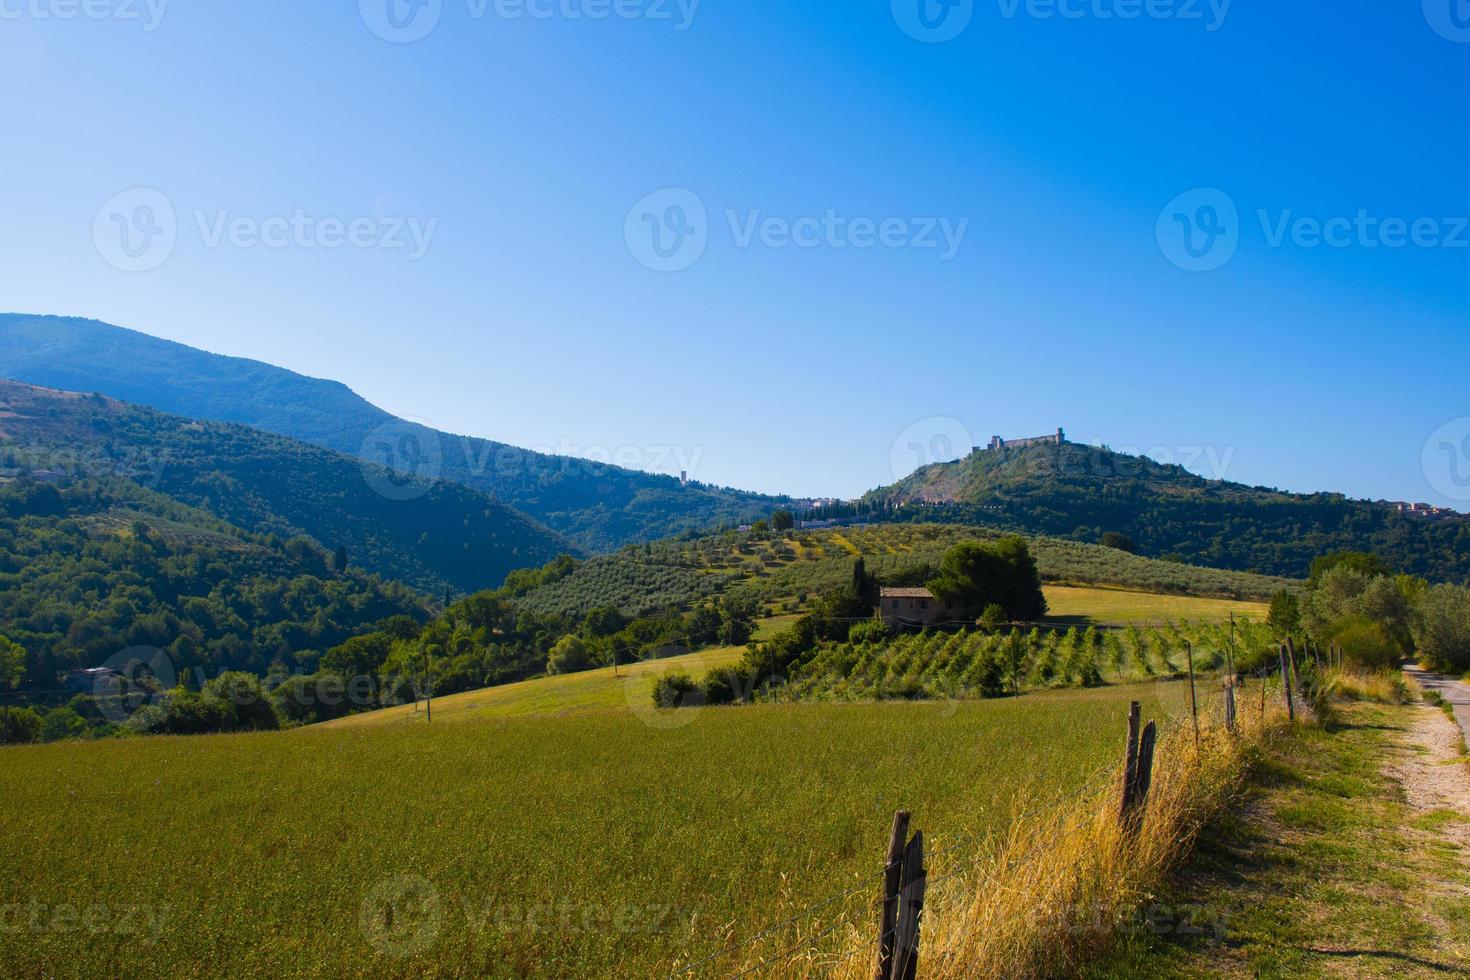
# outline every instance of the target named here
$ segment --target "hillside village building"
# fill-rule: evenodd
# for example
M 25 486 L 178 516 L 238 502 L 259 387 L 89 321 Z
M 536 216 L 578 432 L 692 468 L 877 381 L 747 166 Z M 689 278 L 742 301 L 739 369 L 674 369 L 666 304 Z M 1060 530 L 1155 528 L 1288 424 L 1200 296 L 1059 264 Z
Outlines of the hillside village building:
M 959 622 L 965 619 L 963 611 L 958 604 L 936 598 L 928 588 L 883 588 L 880 592 L 880 614 L 885 624 L 900 627 L 926 627 Z

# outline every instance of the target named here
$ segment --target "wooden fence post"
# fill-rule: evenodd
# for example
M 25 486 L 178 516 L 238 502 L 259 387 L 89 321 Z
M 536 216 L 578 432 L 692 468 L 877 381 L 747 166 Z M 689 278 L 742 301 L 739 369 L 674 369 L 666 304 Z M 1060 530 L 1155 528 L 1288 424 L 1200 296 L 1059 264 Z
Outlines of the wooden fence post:
M 1186 641 L 1187 658 L 1190 686 L 1190 701 L 1194 732 L 1195 744 L 1198 750 L 1200 739 L 1200 735 L 1194 665 L 1194 660 L 1192 650 L 1192 642 Z
M 1227 730 L 1233 734 L 1236 729 L 1236 712 L 1235 679 L 1232 675 L 1224 683 L 1225 701 L 1225 718 Z
M 1282 644 L 1279 648 L 1279 655 L 1285 702 L 1287 707 L 1289 721 L 1294 721 L 1294 706 L 1290 678 L 1290 667 L 1288 661 L 1287 644 Z
M 1127 735 L 1120 816 L 1120 820 L 1126 820 L 1132 801 L 1132 794 L 1136 780 L 1139 747 L 1141 716 L 1141 704 L 1135 701 L 1130 703 Z
M 1155 722 L 1150 721 L 1143 731 L 1140 742 L 1136 800 L 1140 812 L 1139 823 L 1142 819 L 1142 812 L 1146 807 L 1150 787 L 1157 734 Z
M 1297 654 L 1293 638 L 1289 635 L 1286 640 L 1288 657 L 1288 662 L 1290 669 L 1290 682 L 1295 695 L 1299 698 L 1301 694 L 1301 688 L 1297 665 Z
M 880 906 L 880 934 L 878 956 L 874 976 L 875 980 L 887 980 L 891 977 L 905 844 L 910 817 L 909 811 L 898 811 L 895 815 L 892 826 L 883 879 L 883 890 Z
M 926 870 L 924 866 L 923 831 L 917 831 L 903 851 L 902 869 L 897 926 L 895 932 L 895 949 L 890 980 L 915 980 L 918 965 L 921 921 L 926 892 Z

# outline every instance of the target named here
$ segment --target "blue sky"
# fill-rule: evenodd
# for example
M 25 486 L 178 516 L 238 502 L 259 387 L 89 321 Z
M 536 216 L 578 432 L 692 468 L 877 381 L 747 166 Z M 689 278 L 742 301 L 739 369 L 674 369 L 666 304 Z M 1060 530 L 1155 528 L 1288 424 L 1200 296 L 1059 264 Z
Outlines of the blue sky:
M 396 14 L 421 40 L 393 43 L 386 1 L 230 4 L 93 0 L 92 16 L 65 17 L 80 0 L 1 0 L 0 309 L 93 316 L 183 342 L 340 380 L 394 413 L 520 445 L 598 454 L 723 484 L 804 494 L 856 495 L 946 444 L 1067 428 L 1070 438 L 1144 451 L 1240 482 L 1470 506 L 1470 409 L 1466 381 L 1470 191 L 1463 103 L 1470 64 L 1470 4 L 1234 0 L 971 0 L 950 10 L 925 0 L 936 35 L 919 27 L 918 0 L 825 3 L 766 0 L 437 0 Z M 1331 243 L 1318 242 L 1310 222 L 1334 222 Z M 654 229 L 675 250 L 664 260 L 651 247 Z

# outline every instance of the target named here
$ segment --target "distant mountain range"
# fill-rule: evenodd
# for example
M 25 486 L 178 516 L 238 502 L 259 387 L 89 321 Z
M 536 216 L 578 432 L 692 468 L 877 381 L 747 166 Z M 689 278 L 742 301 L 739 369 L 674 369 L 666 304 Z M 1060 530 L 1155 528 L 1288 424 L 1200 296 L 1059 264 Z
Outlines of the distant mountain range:
M 287 539 L 305 535 L 330 552 L 345 548 L 350 564 L 437 596 L 447 587 L 465 593 L 498 585 L 513 569 L 540 565 L 573 548 L 565 538 L 521 513 L 458 483 L 413 481 L 354 458 L 246 426 L 190 420 L 96 395 L 84 395 L 0 380 L 0 462 L 8 476 L 64 485 L 91 477 L 120 477 L 250 533 Z
M 985 524 L 1094 542 L 1109 530 L 1128 536 L 1144 556 L 1174 556 L 1194 564 L 1304 578 L 1313 558 L 1330 550 L 1351 549 L 1375 551 L 1396 568 L 1438 580 L 1463 581 L 1470 577 L 1470 520 L 1405 514 L 1393 505 L 1350 499 L 1336 493 L 1296 494 L 1199 477 L 1183 468 L 1087 445 L 1065 443 L 979 450 L 960 460 L 926 466 L 895 484 L 869 492 L 859 506 L 880 518 Z
M 128 437 L 145 447 L 166 445 L 191 464 L 166 471 L 187 484 L 161 490 L 248 529 L 277 526 L 309 534 L 330 548 L 344 542 L 361 553 L 362 565 L 424 589 L 494 586 L 513 567 L 536 565 L 564 549 L 593 553 L 766 516 L 791 500 L 721 488 L 454 435 L 396 419 L 336 382 L 313 379 L 262 363 L 215 355 L 96 321 L 3 313 L 0 317 L 0 377 L 78 392 L 94 392 L 188 418 L 240 424 L 180 430 L 178 421 L 128 408 Z M 1169 557 L 1213 567 L 1302 578 L 1314 556 L 1336 549 L 1374 550 L 1396 567 L 1439 580 L 1470 580 L 1470 520 L 1400 512 L 1396 507 L 1327 493 L 1299 494 L 1204 479 L 1182 468 L 1057 439 L 1035 444 L 984 449 L 955 462 L 931 465 L 833 512 L 861 515 L 864 520 L 922 520 L 988 526 L 1096 543 L 1106 531 L 1128 536 L 1144 556 Z M 97 446 L 106 436 L 66 400 L 51 407 L 71 420 L 50 430 L 33 418 L 30 427 L 43 438 Z M 385 465 L 419 480 L 382 476 L 374 494 L 355 464 L 337 454 Z M 243 497 L 219 479 L 256 481 Z
M 752 520 L 781 505 L 786 499 L 697 484 L 685 485 L 678 479 L 570 457 L 543 454 L 487 440 L 445 433 L 391 416 L 338 382 L 311 378 L 261 362 L 213 354 L 95 320 L 0 313 L 0 377 L 70 391 L 94 393 L 193 419 L 238 423 L 399 469 L 424 478 L 441 478 L 487 494 L 563 534 L 582 550 L 596 552 L 692 530 Z

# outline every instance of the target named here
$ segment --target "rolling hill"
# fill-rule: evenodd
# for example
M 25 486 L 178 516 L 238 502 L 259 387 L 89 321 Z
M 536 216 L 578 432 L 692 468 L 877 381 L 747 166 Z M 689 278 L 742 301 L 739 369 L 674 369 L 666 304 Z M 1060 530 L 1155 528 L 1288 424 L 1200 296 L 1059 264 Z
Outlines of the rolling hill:
M 1336 493 L 1298 494 L 1202 478 L 1182 468 L 1087 445 L 1067 443 L 975 452 L 960 460 L 926 466 L 897 483 L 868 493 L 856 509 L 876 520 L 913 520 L 979 524 L 1095 542 L 1108 530 L 1130 536 L 1142 555 L 1178 557 L 1195 564 L 1303 578 L 1313 557 L 1337 549 L 1375 551 L 1396 568 L 1433 579 L 1458 582 L 1470 577 L 1470 519 L 1424 517 L 1401 513 L 1392 505 L 1351 499 Z
M 314 671 L 316 655 L 394 615 L 426 619 L 427 602 L 409 589 L 352 567 L 338 567 L 332 553 L 300 537 L 287 541 L 245 531 L 119 476 L 96 476 L 45 482 L 10 475 L 0 480 L 0 632 L 27 652 L 16 696 L 25 701 L 65 701 L 73 692 L 58 690 L 57 678 L 65 671 L 101 665 L 126 650 L 146 647 L 163 651 L 173 672 L 198 684 L 196 671 L 210 677 L 223 670 L 244 670 L 263 675 L 274 663 L 284 670 Z
M 571 547 L 564 538 L 524 515 L 464 486 L 448 482 L 413 482 L 350 457 L 240 425 L 192 421 L 95 395 L 81 395 L 6 381 L 0 383 L 0 454 L 7 469 L 39 474 L 42 481 L 80 476 L 121 476 L 246 531 L 285 538 L 306 535 L 331 552 L 343 547 L 352 565 L 437 595 L 446 588 L 470 592 L 498 585 L 513 569 L 545 563 Z
M 542 454 L 496 442 L 447 433 L 395 418 L 337 382 L 311 378 L 261 362 L 213 354 L 98 321 L 64 317 L 0 314 L 0 377 L 64 390 L 92 392 L 193 419 L 238 423 L 384 464 L 383 445 L 415 444 L 425 462 L 411 471 L 462 484 L 533 516 L 588 551 L 607 551 L 622 545 L 761 516 L 780 504 L 778 498 L 698 484 L 683 485 L 678 479 L 575 458 Z

